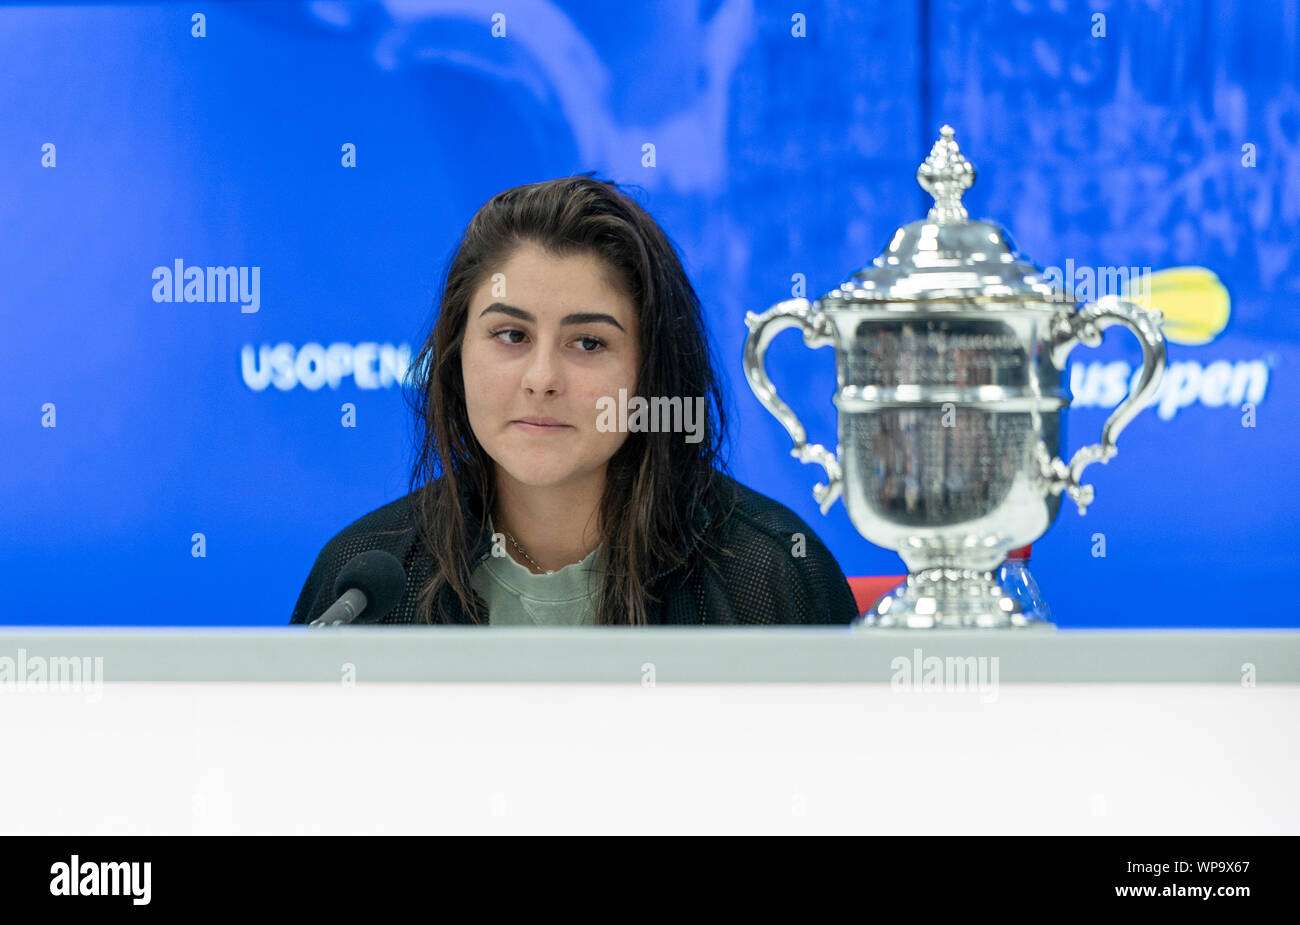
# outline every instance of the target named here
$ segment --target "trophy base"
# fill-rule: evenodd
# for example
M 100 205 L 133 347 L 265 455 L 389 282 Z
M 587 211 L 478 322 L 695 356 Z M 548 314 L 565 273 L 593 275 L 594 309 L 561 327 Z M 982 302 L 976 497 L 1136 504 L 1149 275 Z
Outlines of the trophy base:
M 955 568 L 933 568 L 911 573 L 904 582 L 887 594 L 853 623 L 853 627 L 886 629 L 1055 628 L 1038 608 L 1027 609 L 1002 585 L 996 572 Z

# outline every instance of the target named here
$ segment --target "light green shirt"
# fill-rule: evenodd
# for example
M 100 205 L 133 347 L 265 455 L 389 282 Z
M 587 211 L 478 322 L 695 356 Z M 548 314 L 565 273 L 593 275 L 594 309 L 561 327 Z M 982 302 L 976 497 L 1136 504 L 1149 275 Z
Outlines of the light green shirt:
M 508 555 L 490 556 L 473 571 L 470 585 L 488 604 L 490 625 L 556 626 L 595 625 L 594 595 L 599 591 L 600 572 L 596 564 L 603 544 L 580 562 L 569 564 L 549 574 L 535 574 Z M 495 532 L 489 515 L 489 532 Z

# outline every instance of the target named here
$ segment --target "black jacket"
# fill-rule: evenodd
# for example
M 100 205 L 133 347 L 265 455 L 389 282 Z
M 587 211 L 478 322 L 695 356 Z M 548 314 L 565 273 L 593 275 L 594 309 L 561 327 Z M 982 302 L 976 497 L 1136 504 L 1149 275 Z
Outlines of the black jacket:
M 660 601 L 647 601 L 650 624 L 694 625 L 847 624 L 857 616 L 856 602 L 841 569 L 815 533 L 789 508 L 725 476 L 719 476 L 736 502 L 728 517 L 723 518 L 701 506 L 695 517 L 697 533 L 684 566 L 664 571 L 653 579 L 648 588 Z M 415 491 L 368 514 L 343 529 L 325 545 L 309 573 L 289 623 L 310 623 L 334 602 L 333 586 L 337 575 L 352 556 L 369 549 L 383 549 L 395 555 L 406 569 L 407 585 L 401 602 L 379 622 L 385 624 L 417 624 L 416 605 L 419 591 L 430 578 L 434 559 L 416 542 Z M 470 560 L 475 567 L 490 554 L 491 544 L 480 519 L 462 499 L 470 535 L 484 537 Z M 475 623 L 446 585 L 439 604 L 461 624 Z M 720 547 L 716 570 L 705 564 L 699 552 L 703 535 Z M 795 534 L 803 534 L 802 549 Z

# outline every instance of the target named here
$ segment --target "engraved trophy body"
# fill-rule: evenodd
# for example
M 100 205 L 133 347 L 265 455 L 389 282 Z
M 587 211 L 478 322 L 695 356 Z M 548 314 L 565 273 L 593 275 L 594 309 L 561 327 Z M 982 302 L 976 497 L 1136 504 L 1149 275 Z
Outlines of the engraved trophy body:
M 1001 586 L 995 574 L 1010 550 L 1030 544 L 1048 530 L 1067 494 L 1084 514 L 1094 490 L 1080 481 L 1087 465 L 1114 457 L 1116 437 L 1154 394 L 1167 361 L 1159 314 L 1109 296 L 1081 307 L 1017 252 L 997 225 L 970 220 L 960 198 L 974 181 L 974 170 L 957 148 L 951 127 L 946 126 L 917 175 L 936 202 L 926 219 L 902 226 L 873 264 L 815 302 L 793 298 L 746 317 L 745 374 L 757 397 L 790 434 L 795 458 L 824 466 L 829 481 L 813 488 L 823 515 L 841 494 L 852 523 L 867 540 L 899 553 L 910 572 L 906 581 L 858 619 L 856 626 L 893 628 L 1051 626 Z M 1061 459 L 1062 415 L 1071 400 L 1063 373 L 1068 353 L 1079 343 L 1096 347 L 1106 326 L 1128 326 L 1142 343 L 1143 369 L 1131 393 L 1106 420 L 1100 443 L 1081 448 L 1067 464 Z M 803 425 L 775 391 L 763 362 L 771 338 L 789 326 L 801 328 L 808 347 L 835 346 L 839 451 L 808 443 Z

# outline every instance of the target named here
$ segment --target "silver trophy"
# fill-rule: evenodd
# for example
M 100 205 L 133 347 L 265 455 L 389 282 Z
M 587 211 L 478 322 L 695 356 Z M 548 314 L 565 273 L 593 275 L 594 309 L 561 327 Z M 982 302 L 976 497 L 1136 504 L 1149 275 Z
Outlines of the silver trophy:
M 976 175 L 946 126 L 916 176 L 935 201 L 926 219 L 900 227 L 875 262 L 815 302 L 800 298 L 779 302 L 761 314 L 748 313 L 743 369 L 756 396 L 791 436 L 795 458 L 824 467 L 829 481 L 812 489 L 823 515 L 841 494 L 854 527 L 870 542 L 898 552 L 909 571 L 907 580 L 858 619 L 858 626 L 896 628 L 1052 626 L 999 578 L 997 574 L 1009 551 L 1032 543 L 1050 527 L 1066 493 L 1084 514 L 1094 490 L 1080 481 L 1086 466 L 1115 457 L 1118 434 L 1153 397 L 1167 361 L 1159 314 L 1109 295 L 1082 306 L 1021 255 L 998 225 L 970 220 L 961 199 Z M 1101 442 L 1080 449 L 1067 464 L 1060 457 L 1062 416 L 1071 399 L 1063 369 L 1075 345 L 1098 346 L 1107 326 L 1127 325 L 1142 344 L 1143 368 L 1135 386 L 1102 427 Z M 837 372 L 838 451 L 807 442 L 804 426 L 774 389 L 765 369 L 765 353 L 773 337 L 789 327 L 800 327 L 808 347 L 834 346 Z

